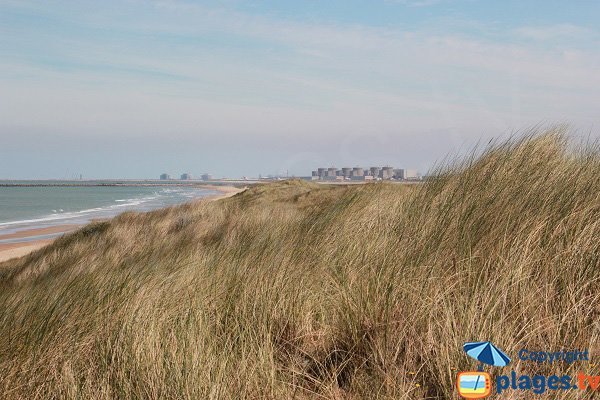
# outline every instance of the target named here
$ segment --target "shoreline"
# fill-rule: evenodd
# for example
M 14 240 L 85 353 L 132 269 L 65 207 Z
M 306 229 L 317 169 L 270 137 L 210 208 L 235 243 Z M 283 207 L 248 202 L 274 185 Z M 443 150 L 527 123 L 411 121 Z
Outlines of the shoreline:
M 32 252 L 52 243 L 55 238 L 45 238 L 37 240 L 31 238 L 48 235 L 54 235 L 61 236 L 66 233 L 71 232 L 84 226 L 75 224 L 67 225 L 60 225 L 41 228 L 27 229 L 7 234 L 0 235 L 0 240 L 14 240 L 23 239 L 22 241 L 18 241 L 6 243 L 0 243 L 0 263 L 16 258 L 26 256 Z M 209 185 L 201 185 L 202 187 L 219 192 L 219 194 L 212 195 L 195 199 L 190 201 L 214 201 L 230 197 L 245 190 L 246 187 L 242 188 L 231 186 Z
M 0 187 L 162 187 L 166 186 L 181 187 L 211 187 L 215 188 L 219 187 L 226 188 L 235 185 L 244 185 L 256 183 L 260 183 L 260 181 L 254 180 L 216 180 L 210 181 L 188 180 L 101 180 L 79 181 L 56 181 L 52 180 L 46 181 L 20 181 L 0 180 Z
M 74 230 L 80 227 L 82 225 L 74 224 L 64 224 L 62 225 L 52 226 L 41 228 L 36 228 L 26 229 L 11 233 L 5 234 L 0 234 L 0 241 L 11 239 L 22 239 L 32 237 L 62 233 L 69 231 Z M 9 245 L 13 243 L 0 243 L 0 251 L 5 246 Z M 15 241 L 14 244 L 20 243 Z

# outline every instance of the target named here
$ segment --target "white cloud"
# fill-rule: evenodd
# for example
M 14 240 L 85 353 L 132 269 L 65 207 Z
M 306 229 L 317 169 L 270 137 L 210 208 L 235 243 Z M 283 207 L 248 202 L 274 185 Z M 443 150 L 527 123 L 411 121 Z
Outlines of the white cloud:
M 520 27 L 514 30 L 514 33 L 521 37 L 538 41 L 546 41 L 560 39 L 576 40 L 583 39 L 587 41 L 598 38 L 598 32 L 588 28 L 570 24 L 555 24 L 557 25 L 541 26 L 526 26 Z

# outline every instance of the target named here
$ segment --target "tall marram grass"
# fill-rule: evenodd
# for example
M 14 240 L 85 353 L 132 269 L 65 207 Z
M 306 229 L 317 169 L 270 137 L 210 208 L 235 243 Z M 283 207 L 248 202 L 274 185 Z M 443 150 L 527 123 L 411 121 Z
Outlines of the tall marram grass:
M 519 361 L 515 353 L 523 347 L 535 350 L 590 349 L 597 360 L 600 335 L 600 152 L 595 145 L 571 146 L 563 129 L 558 128 L 489 146 L 482 154 L 442 168 L 422 185 L 371 184 L 352 186 L 329 186 L 293 181 L 257 186 L 226 200 L 199 202 L 145 214 L 127 213 L 109 221 L 89 225 L 26 257 L 0 265 L 0 398 L 5 399 L 417 399 L 456 399 L 453 386 L 457 371 L 475 369 L 477 365 L 462 352 L 462 343 L 471 340 L 490 340 L 514 357 L 510 369 L 529 374 L 574 373 L 579 370 L 600 375 L 600 369 L 586 363 L 541 365 Z M 549 392 L 540 398 L 572 398 L 572 392 Z M 502 398 L 524 398 L 528 393 L 508 393 Z

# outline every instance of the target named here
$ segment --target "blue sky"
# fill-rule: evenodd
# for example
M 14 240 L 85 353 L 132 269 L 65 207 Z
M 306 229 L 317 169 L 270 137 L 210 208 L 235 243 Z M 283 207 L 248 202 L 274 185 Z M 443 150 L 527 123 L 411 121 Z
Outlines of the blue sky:
M 232 176 L 283 173 L 306 175 L 316 166 L 392 165 L 425 170 L 449 153 L 463 152 L 478 142 L 540 124 L 570 123 L 578 134 L 598 136 L 600 93 L 600 2 L 436 0 L 252 1 L 131 0 L 123 1 L 0 1 L 0 178 L 63 178 L 81 174 L 88 178 L 155 177 L 163 171 L 176 175 L 184 171 Z

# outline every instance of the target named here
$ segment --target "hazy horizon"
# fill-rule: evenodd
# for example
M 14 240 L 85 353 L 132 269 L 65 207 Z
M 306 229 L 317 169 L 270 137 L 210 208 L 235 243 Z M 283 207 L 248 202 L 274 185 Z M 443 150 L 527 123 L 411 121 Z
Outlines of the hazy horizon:
M 233 177 L 286 173 L 303 177 L 319 166 L 392 165 L 426 172 L 433 163 L 450 153 L 468 150 L 476 144 L 539 124 L 568 123 L 584 136 L 599 137 L 600 71 L 600 2 L 572 5 L 557 1 L 503 2 L 416 0 L 302 2 L 250 1 L 110 1 L 104 2 L 26 1 L 0 0 L 0 179 L 62 179 L 82 175 L 85 179 L 156 178 L 165 171 L 176 177 L 183 172 Z

